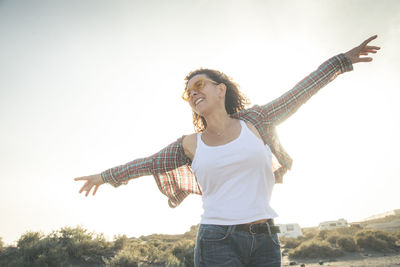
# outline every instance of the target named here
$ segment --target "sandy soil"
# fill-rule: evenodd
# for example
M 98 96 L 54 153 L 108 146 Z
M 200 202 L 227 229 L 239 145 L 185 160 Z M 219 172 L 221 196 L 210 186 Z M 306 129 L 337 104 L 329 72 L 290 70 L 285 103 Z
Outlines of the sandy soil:
M 306 267 L 329 266 L 342 267 L 391 267 L 400 266 L 400 253 L 378 253 L 351 253 L 347 254 L 342 257 L 334 259 L 315 259 L 311 260 L 295 259 L 290 260 L 285 256 L 283 259 L 282 266 L 290 266 L 290 262 L 296 262 L 296 265 L 291 266 L 301 266 L 301 264 L 305 264 Z M 323 261 L 321 266 L 320 261 Z

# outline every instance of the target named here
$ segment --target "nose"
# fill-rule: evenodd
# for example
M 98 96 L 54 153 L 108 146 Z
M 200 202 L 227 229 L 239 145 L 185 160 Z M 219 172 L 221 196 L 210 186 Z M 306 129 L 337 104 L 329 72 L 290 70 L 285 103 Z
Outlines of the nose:
M 189 98 L 191 98 L 196 95 L 197 95 L 198 92 L 195 90 L 190 90 L 189 93 Z

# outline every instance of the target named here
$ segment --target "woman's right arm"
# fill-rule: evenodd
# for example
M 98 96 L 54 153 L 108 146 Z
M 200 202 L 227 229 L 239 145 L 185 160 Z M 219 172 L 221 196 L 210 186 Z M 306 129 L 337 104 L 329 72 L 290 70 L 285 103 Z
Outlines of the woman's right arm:
M 181 166 L 192 160 L 194 155 L 196 140 L 195 135 L 189 135 L 183 137 L 172 143 L 150 157 L 136 159 L 125 164 L 108 169 L 99 174 L 80 177 L 73 179 L 76 181 L 86 181 L 78 193 L 86 192 L 87 197 L 94 187 L 93 195 L 95 195 L 99 187 L 104 183 L 108 183 L 116 187 L 120 186 L 122 184 L 127 184 L 130 179 L 138 178 L 138 177 L 168 172 Z

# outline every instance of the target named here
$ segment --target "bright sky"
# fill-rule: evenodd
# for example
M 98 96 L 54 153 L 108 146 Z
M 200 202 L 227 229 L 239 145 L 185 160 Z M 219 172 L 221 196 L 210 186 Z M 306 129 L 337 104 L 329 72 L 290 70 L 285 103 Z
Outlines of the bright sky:
M 349 50 L 374 34 L 380 35 L 372 44 L 383 47 L 372 63 L 356 64 L 353 71 L 340 76 L 316 95 L 294 115 L 277 128 L 281 142 L 294 160 L 292 169 L 285 177 L 284 184 L 275 186 L 272 205 L 279 214 L 278 223 L 299 223 L 301 227 L 315 226 L 322 221 L 344 218 L 351 222 L 363 219 L 373 214 L 400 208 L 400 168 L 398 152 L 400 148 L 400 92 L 400 55 L 398 51 L 400 40 L 400 1 L 356 1 L 352 0 L 318 1 L 80 1 L 10 1 L 0 1 L 0 234 L 4 242 L 12 244 L 27 230 L 49 232 L 65 226 L 81 225 L 90 231 L 103 232 L 111 239 L 117 234 L 136 236 L 158 233 L 174 234 L 184 232 L 199 222 L 202 211 L 200 196 L 190 196 L 176 209 L 168 208 L 166 197 L 159 192 L 152 177 L 142 177 L 116 189 L 109 185 L 103 185 L 95 196 L 86 198 L 78 192 L 83 183 L 72 181 L 75 177 L 94 174 L 137 158 L 151 155 L 183 135 L 193 132 L 190 107 L 180 98 L 186 73 L 200 67 L 216 68 L 233 77 L 254 104 L 264 104 L 281 95 L 330 57 Z

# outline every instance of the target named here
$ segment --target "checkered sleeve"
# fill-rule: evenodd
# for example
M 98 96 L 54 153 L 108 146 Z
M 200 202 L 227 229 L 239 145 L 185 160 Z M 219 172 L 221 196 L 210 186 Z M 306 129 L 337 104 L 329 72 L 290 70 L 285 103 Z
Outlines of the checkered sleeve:
M 353 70 L 351 61 L 342 53 L 327 60 L 321 65 L 317 69 L 295 85 L 295 87 L 278 98 L 262 107 L 264 118 L 267 123 L 277 125 L 284 121 L 298 110 L 301 105 L 302 105 L 323 87 L 342 73 Z
M 107 170 L 101 173 L 104 182 L 110 184 L 116 188 L 122 184 L 127 184 L 130 179 L 136 178 L 141 176 L 150 175 L 152 174 L 152 163 L 153 159 L 150 157 L 146 158 L 142 158 L 134 160 L 123 165 L 118 166 Z
M 130 179 L 148 175 L 156 175 L 168 172 L 186 164 L 188 161 L 187 157 L 182 156 L 181 141 L 179 138 L 177 141 L 172 143 L 151 156 L 149 157 L 136 159 L 123 165 L 118 166 L 107 170 L 101 173 L 104 182 L 113 185 L 115 188 L 123 184 L 127 184 Z

